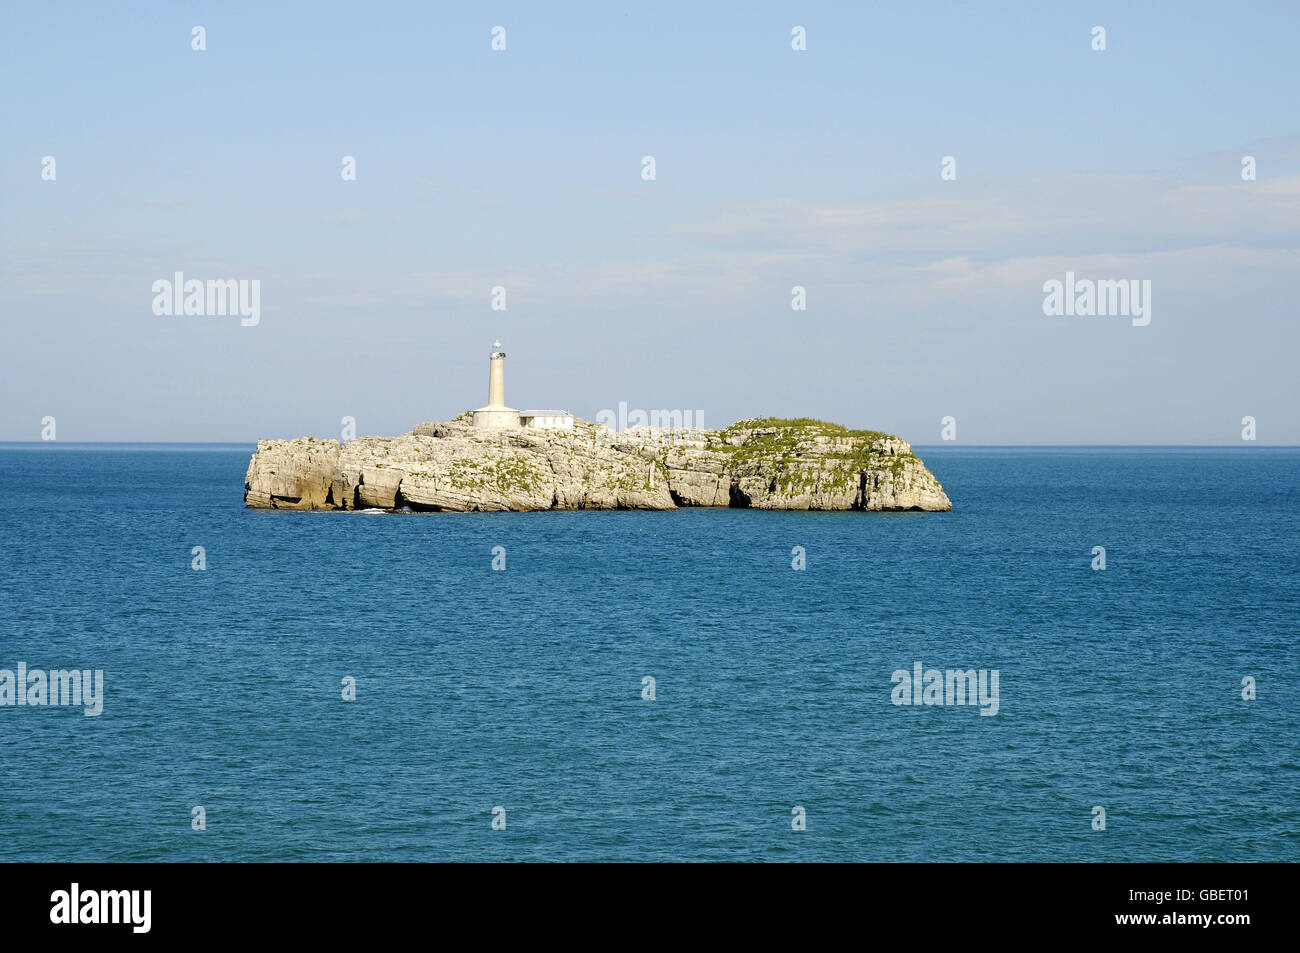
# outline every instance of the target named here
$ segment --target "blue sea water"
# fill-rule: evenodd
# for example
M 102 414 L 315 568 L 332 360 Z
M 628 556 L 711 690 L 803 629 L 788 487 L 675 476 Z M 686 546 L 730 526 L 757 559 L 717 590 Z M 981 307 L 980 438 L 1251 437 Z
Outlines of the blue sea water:
M 955 504 L 952 514 L 789 513 L 724 510 L 391 515 L 246 511 L 241 501 L 250 447 L 43 447 L 0 448 L 0 668 L 103 668 L 106 700 L 99 718 L 68 708 L 0 707 L 0 860 L 1300 860 L 1300 661 L 1300 451 L 1289 449 L 921 449 Z M 891 704 L 892 673 L 919 661 L 927 667 L 999 670 L 999 710 Z M 191 830 L 191 809 L 205 807 L 207 830 Z M 193 546 L 205 547 L 207 570 L 191 569 Z M 792 570 L 792 547 L 805 547 L 807 570 Z M 490 568 L 495 546 L 506 547 L 506 571 Z M 1106 808 L 1106 830 L 1092 830 L 1093 806 Z M 1091 569 L 1095 545 L 1106 547 L 1106 570 Z M 793 807 L 806 809 L 807 830 L 792 830 Z M 1243 677 L 1256 679 L 1258 698 L 1242 700 Z M 345 676 L 356 678 L 356 700 L 341 699 Z M 643 677 L 655 678 L 656 700 L 642 699 Z M 506 830 L 491 829 L 496 806 L 505 808 Z

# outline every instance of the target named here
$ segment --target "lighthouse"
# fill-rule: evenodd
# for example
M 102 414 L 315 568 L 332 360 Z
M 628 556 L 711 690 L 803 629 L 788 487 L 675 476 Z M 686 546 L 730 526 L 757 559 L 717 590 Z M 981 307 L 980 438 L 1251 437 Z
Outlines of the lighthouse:
M 506 354 L 501 349 L 501 341 L 495 341 L 490 355 L 489 400 L 486 406 L 473 411 L 473 426 L 477 428 L 492 429 L 518 429 L 521 425 L 519 410 L 506 407 L 504 397 L 504 361 Z

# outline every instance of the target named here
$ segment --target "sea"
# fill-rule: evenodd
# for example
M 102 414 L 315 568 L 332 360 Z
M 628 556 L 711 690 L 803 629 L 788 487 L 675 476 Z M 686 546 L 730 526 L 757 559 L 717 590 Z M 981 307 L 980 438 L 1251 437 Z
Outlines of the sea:
M 241 503 L 251 446 L 1 444 L 0 458 L 0 669 L 102 671 L 101 713 L 65 704 L 0 705 L 0 861 L 1300 861 L 1300 450 L 1290 448 L 916 448 L 953 501 L 952 513 L 832 513 L 707 509 L 466 514 L 254 511 Z M 948 690 L 947 671 L 981 673 L 997 698 L 981 703 Z M 943 676 L 935 693 L 901 697 L 916 667 Z

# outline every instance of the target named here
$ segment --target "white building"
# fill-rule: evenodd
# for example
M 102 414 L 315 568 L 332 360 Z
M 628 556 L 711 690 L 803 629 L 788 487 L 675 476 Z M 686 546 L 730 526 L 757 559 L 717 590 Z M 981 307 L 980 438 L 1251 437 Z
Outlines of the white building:
M 473 411 L 473 426 L 477 428 L 494 429 L 515 429 L 520 427 L 540 429 L 573 430 L 576 418 L 568 412 L 561 410 L 536 410 L 520 412 L 505 405 L 504 374 L 505 352 L 501 350 L 501 343 L 497 340 L 490 355 L 489 400 L 487 405 Z
M 555 429 L 570 430 L 574 428 L 575 417 L 567 411 L 559 410 L 529 410 L 520 412 L 520 419 L 523 427 L 539 429 Z
M 487 406 L 476 409 L 473 413 L 473 426 L 477 428 L 500 429 L 514 429 L 520 426 L 520 416 L 518 411 L 505 405 L 504 398 L 504 359 L 507 355 L 501 349 L 501 344 L 498 340 L 494 345 L 490 357 L 489 402 Z

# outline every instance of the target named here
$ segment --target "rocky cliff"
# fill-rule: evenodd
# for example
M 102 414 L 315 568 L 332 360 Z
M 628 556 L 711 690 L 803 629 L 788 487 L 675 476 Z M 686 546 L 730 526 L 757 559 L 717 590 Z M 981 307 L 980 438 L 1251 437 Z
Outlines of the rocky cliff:
M 816 420 L 747 420 L 719 431 L 636 428 L 619 433 L 579 420 L 573 430 L 475 430 L 464 415 L 449 423 L 424 423 L 398 438 L 364 437 L 344 443 L 307 438 L 259 442 L 246 474 L 244 500 L 248 507 L 295 509 L 409 509 L 436 511 L 514 511 L 556 509 L 672 509 L 685 506 L 724 506 L 800 510 L 951 510 L 951 503 L 938 482 L 902 439 L 871 431 L 857 431 Z

